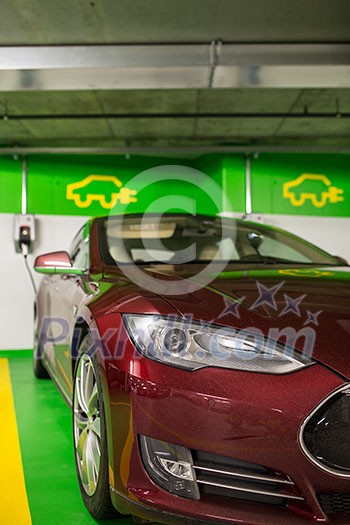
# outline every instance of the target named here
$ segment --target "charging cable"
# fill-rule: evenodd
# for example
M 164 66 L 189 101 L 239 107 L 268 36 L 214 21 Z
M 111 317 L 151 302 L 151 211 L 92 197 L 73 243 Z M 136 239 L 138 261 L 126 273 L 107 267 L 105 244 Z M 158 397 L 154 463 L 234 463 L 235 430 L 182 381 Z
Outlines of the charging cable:
M 20 245 L 22 253 L 24 258 L 24 262 L 30 278 L 34 292 L 36 295 L 37 291 L 34 279 L 30 268 L 28 264 L 28 258 L 27 260 L 28 252 L 28 243 L 24 242 L 23 241 Z

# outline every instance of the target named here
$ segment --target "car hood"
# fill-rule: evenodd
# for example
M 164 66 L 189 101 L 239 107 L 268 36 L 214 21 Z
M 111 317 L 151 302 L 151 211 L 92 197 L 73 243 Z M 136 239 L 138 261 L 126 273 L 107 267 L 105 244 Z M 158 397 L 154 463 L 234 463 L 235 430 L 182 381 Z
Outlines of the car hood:
M 186 315 L 196 319 L 242 329 L 257 328 L 270 337 L 281 337 L 282 342 L 284 334 L 292 337 L 295 348 L 310 353 L 315 360 L 325 365 L 344 377 L 350 379 L 350 267 L 314 268 L 297 268 L 285 267 L 280 269 L 246 270 L 224 272 L 204 288 L 186 295 L 176 296 L 162 296 L 166 301 L 182 315 Z M 165 273 L 159 270 L 159 276 Z

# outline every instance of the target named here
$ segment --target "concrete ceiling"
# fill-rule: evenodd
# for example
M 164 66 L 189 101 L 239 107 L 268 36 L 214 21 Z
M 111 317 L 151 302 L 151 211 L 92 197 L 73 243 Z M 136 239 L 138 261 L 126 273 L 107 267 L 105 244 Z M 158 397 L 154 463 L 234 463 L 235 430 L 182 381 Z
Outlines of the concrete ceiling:
M 19 46 L 20 55 L 33 57 L 34 65 L 27 70 L 23 64 L 15 72 L 22 82 L 11 84 L 11 64 L 0 67 L 0 144 L 4 147 L 125 147 L 248 146 L 313 147 L 350 148 L 350 61 L 347 46 L 350 42 L 350 0 L 220 0 L 84 0 L 1 0 L 0 35 L 0 52 L 6 55 L 6 46 Z M 75 70 L 66 69 L 65 84 L 60 81 L 61 69 L 50 68 L 45 72 L 49 81 L 43 82 L 35 62 L 38 48 L 31 49 L 27 46 L 65 46 L 102 46 L 113 46 L 112 52 L 126 44 L 130 50 L 148 53 L 151 59 L 156 50 L 148 44 L 162 44 L 165 51 L 177 43 L 176 52 L 181 54 L 184 44 L 196 44 L 195 50 L 208 49 L 208 63 L 204 69 L 201 63 L 195 82 L 189 77 L 176 83 L 186 69 L 162 69 L 163 81 L 156 84 L 157 63 L 147 77 L 133 76 L 126 66 L 122 73 L 126 79 L 122 88 L 116 90 L 112 80 L 104 87 L 102 80 L 102 69 L 92 68 L 97 81 L 83 84 L 80 77 L 74 81 Z M 251 44 L 270 45 L 274 53 L 288 44 L 330 44 L 332 53 L 327 61 L 315 60 L 316 71 L 306 54 L 293 64 L 304 69 L 289 71 L 288 52 L 269 82 L 238 81 L 223 67 L 215 69 L 209 59 L 212 40 L 222 41 L 224 52 L 231 47 L 239 58 Z M 338 50 L 345 50 L 343 59 L 338 60 Z M 256 58 L 250 58 L 249 68 L 254 66 Z M 76 48 L 66 48 L 68 57 Z M 320 80 L 313 80 L 314 73 Z M 163 82 L 167 74 L 170 80 Z

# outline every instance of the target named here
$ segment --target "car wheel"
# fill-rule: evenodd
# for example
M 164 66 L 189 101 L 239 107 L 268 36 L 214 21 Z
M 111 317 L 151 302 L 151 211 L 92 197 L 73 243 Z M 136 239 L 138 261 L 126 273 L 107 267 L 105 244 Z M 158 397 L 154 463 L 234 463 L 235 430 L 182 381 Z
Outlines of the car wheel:
M 33 362 L 33 371 L 35 376 L 40 379 L 47 379 L 50 377 L 46 369 L 43 364 L 42 355 L 42 348 L 38 336 L 37 321 L 35 311 L 34 314 L 34 339 Z
M 108 462 L 108 457 L 106 431 L 102 391 L 97 360 L 94 354 L 94 348 L 91 336 L 87 335 L 83 340 L 79 349 L 80 356 L 77 363 L 74 380 L 73 401 L 73 429 L 76 467 L 81 495 L 86 507 L 92 516 L 97 519 L 107 519 L 115 516 L 117 512 L 111 502 L 109 491 Z
M 33 371 L 36 378 L 42 379 L 46 379 L 50 378 L 50 377 L 46 369 L 43 364 L 42 359 L 41 352 L 36 348 L 38 347 L 34 348 L 33 357 Z

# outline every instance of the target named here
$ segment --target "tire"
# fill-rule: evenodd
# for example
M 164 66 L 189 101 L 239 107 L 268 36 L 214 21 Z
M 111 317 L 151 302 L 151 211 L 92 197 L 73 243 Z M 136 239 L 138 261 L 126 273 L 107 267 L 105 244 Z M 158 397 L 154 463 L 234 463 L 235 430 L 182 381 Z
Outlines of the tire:
M 38 329 L 37 324 L 36 313 L 34 309 L 34 339 L 33 362 L 33 371 L 36 378 L 41 379 L 48 379 L 50 378 L 49 374 L 44 366 L 42 358 L 42 349 L 38 335 Z
M 39 348 L 35 348 L 33 354 L 33 371 L 36 378 L 41 379 L 48 379 L 50 378 L 49 374 L 43 364 L 41 353 L 38 349 Z
M 79 348 L 79 356 L 75 370 L 73 394 L 73 437 L 76 468 L 81 496 L 88 511 L 96 519 L 108 519 L 118 516 L 118 513 L 112 504 L 109 491 L 108 460 L 106 429 L 101 381 L 98 370 L 98 363 L 94 353 L 94 348 L 91 336 L 86 334 Z

